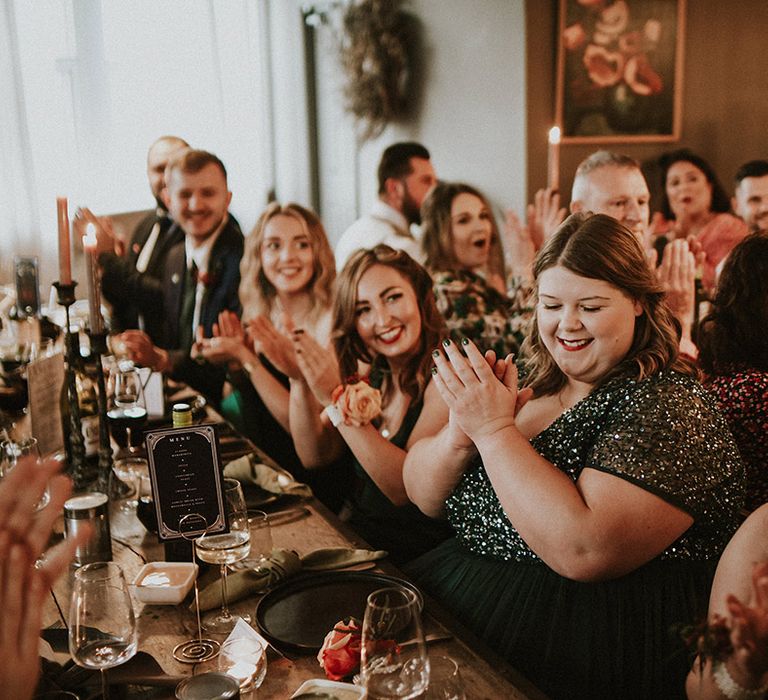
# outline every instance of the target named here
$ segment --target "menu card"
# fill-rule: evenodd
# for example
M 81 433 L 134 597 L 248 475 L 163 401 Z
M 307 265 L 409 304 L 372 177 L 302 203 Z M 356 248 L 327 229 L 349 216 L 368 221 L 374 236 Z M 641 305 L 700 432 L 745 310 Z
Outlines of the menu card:
M 152 491 L 157 515 L 159 540 L 180 539 L 185 528 L 179 524 L 184 516 L 194 514 L 204 518 L 206 532 L 226 531 L 227 526 L 222 494 L 221 473 L 214 425 L 196 425 L 191 427 L 162 429 L 147 432 L 145 438 Z M 200 532 L 203 528 L 197 527 L 195 531 Z
M 51 356 L 38 359 L 29 363 L 27 367 L 27 377 L 31 426 L 31 434 L 37 437 L 40 453 L 45 456 L 63 448 L 64 442 L 61 413 L 60 396 L 65 377 L 64 357 L 60 352 Z

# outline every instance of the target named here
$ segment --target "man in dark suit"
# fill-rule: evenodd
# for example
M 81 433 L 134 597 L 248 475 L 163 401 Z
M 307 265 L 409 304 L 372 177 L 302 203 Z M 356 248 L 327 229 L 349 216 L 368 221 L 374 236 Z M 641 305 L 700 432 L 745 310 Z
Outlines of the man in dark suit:
M 204 151 L 188 149 L 177 153 L 171 160 L 166 171 L 166 201 L 175 226 L 183 232 L 183 239 L 168 252 L 160 281 L 135 271 L 122 277 L 123 293 L 131 296 L 145 317 L 153 311 L 162 317 L 162 338 L 156 344 L 144 330 L 129 330 L 121 335 L 127 349 L 137 363 L 165 373 L 198 389 L 214 401 L 219 401 L 225 370 L 194 361 L 190 355 L 196 333 L 209 337 L 220 312 L 224 310 L 241 311 L 238 298 L 239 266 L 243 251 L 243 236 L 238 223 L 227 213 L 232 194 L 228 191 L 225 166 L 215 155 Z
M 102 290 L 105 298 L 112 306 L 112 330 L 122 330 L 141 327 L 157 343 L 162 337 L 162 319 L 155 314 L 141 315 L 133 300 L 127 296 L 121 282 L 127 270 L 133 269 L 157 279 L 161 279 L 167 255 L 173 246 L 183 240 L 183 229 L 174 225 L 163 196 L 165 185 L 164 173 L 169 161 L 177 151 L 190 147 L 184 140 L 176 136 L 163 136 L 156 140 L 149 149 L 147 157 L 147 175 L 151 191 L 156 203 L 156 208 L 140 221 L 133 233 L 123 255 L 102 256 Z

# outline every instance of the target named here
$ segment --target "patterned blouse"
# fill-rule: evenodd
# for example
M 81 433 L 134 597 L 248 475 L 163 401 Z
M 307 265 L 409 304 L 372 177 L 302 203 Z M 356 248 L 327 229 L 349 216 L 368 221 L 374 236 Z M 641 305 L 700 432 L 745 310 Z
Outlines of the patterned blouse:
M 732 432 L 746 468 L 746 478 L 747 488 L 745 502 L 746 510 L 751 511 L 768 501 L 768 372 L 761 371 L 745 367 L 735 368 L 731 373 L 707 378 L 705 385 L 713 395 Z
M 528 296 L 522 293 L 510 298 L 489 285 L 484 277 L 467 270 L 439 271 L 432 273 L 434 291 L 438 309 L 444 318 L 451 337 L 458 342 L 463 336 L 471 339 L 483 351 L 493 349 L 499 358 L 511 353 L 517 353 L 524 338 L 524 333 L 531 311 L 525 307 Z

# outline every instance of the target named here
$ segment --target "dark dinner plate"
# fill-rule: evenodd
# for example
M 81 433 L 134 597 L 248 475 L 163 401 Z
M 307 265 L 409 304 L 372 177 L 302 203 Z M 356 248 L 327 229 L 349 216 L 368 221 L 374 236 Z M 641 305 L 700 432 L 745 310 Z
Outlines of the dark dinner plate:
M 373 591 L 388 587 L 401 587 L 415 592 L 421 601 L 421 593 L 413 584 L 398 578 L 374 572 L 323 572 L 313 574 L 301 575 L 280 585 L 265 595 L 257 605 L 256 618 L 260 632 L 274 645 L 286 651 L 301 653 L 316 653 L 320 648 L 326 635 L 340 620 L 355 617 L 362 622 L 368 597 Z

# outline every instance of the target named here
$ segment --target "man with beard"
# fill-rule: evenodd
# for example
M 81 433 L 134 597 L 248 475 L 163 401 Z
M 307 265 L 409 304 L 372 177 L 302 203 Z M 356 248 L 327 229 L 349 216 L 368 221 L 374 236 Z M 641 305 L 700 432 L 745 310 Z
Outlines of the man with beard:
M 743 219 L 749 228 L 750 232 L 768 232 L 768 160 L 753 160 L 742 165 L 738 170 L 735 177 L 735 191 L 732 200 L 732 207 L 735 213 Z
M 183 233 L 182 240 L 169 250 L 160 280 L 134 270 L 120 276 L 123 295 L 131 297 L 145 317 L 154 316 L 163 327 L 162 339 L 157 343 L 141 329 L 127 330 L 120 336 L 135 363 L 164 373 L 176 380 L 186 382 L 215 402 L 220 401 L 225 369 L 198 362 L 191 357 L 195 337 L 210 337 L 221 311 L 240 312 L 238 289 L 240 277 L 239 266 L 243 251 L 243 236 L 237 221 L 227 213 L 232 194 L 228 189 L 226 170 L 219 157 L 205 151 L 187 149 L 174 153 L 165 172 L 165 198 L 174 223 Z M 109 264 L 110 254 L 98 257 L 102 265 Z
M 190 146 L 178 136 L 163 136 L 156 140 L 149 149 L 147 159 L 147 174 L 151 191 L 157 207 L 138 223 L 123 255 L 114 257 L 105 267 L 102 283 L 103 294 L 112 307 L 112 330 L 124 330 L 130 328 L 142 328 L 156 342 L 160 341 L 162 330 L 155 315 L 142 316 L 120 283 L 121 275 L 115 271 L 122 267 L 144 273 L 155 279 L 160 280 L 169 250 L 184 238 L 183 231 L 173 223 L 163 199 L 165 184 L 164 174 L 168 162 L 175 153 Z M 102 219 L 102 225 L 109 225 Z
M 359 248 L 370 248 L 382 243 L 397 249 L 403 249 L 415 260 L 422 262 L 423 258 L 419 242 L 411 231 L 411 224 L 420 224 L 420 208 L 427 195 L 437 181 L 428 150 L 423 145 L 413 142 L 400 142 L 389 146 L 382 155 L 378 169 L 379 195 L 370 212 L 353 223 L 344 233 L 336 244 L 335 251 L 337 269 L 341 269 L 349 256 Z

